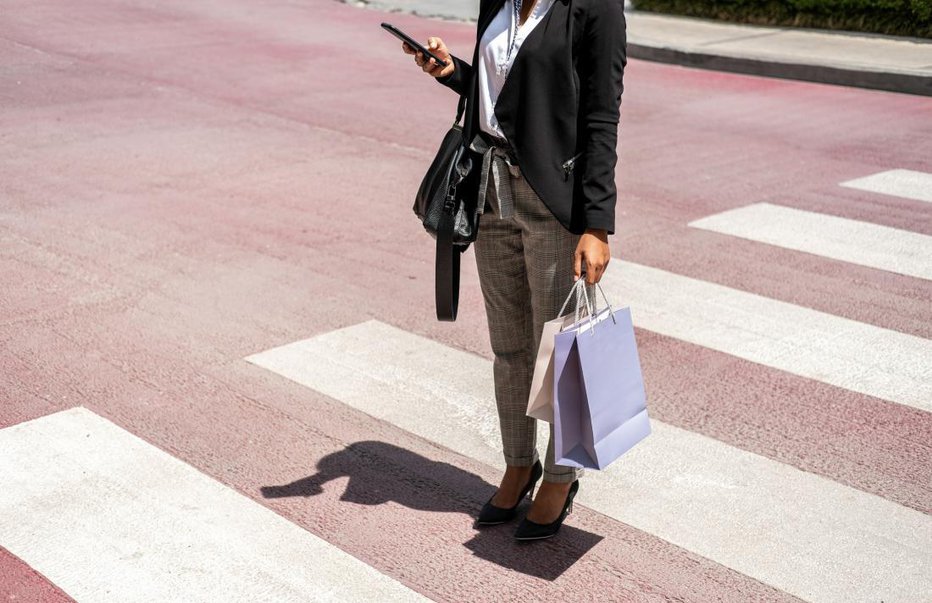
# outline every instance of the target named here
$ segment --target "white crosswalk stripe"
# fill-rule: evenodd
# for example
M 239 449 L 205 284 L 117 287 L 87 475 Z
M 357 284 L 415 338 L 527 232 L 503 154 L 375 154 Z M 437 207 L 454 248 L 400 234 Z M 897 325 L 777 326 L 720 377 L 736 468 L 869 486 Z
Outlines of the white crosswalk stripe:
M 424 601 L 420 595 L 271 511 L 85 409 L 76 408 L 0 430 L 0 543 L 78 601 L 187 601 L 297 601 Z
M 932 202 L 932 173 L 903 169 L 894 169 L 842 182 L 841 186 L 926 202 Z
M 655 420 L 654 434 L 602 474 L 588 476 L 578 499 L 587 506 L 802 598 L 814 601 L 915 601 L 932 591 L 932 578 L 926 569 L 932 565 L 932 517 L 886 500 Z M 491 362 L 374 320 L 249 356 L 247 360 L 434 442 L 494 466 L 502 465 L 492 391 Z
M 689 226 L 852 263 L 915 277 L 932 279 L 932 236 L 854 220 L 765 203 L 759 203 L 726 211 L 690 222 Z
M 646 329 L 732 355 L 766 366 L 854 391 L 932 412 L 932 341 L 821 312 L 731 288 L 620 260 L 613 260 L 602 281 L 609 298 L 631 306 L 635 325 Z

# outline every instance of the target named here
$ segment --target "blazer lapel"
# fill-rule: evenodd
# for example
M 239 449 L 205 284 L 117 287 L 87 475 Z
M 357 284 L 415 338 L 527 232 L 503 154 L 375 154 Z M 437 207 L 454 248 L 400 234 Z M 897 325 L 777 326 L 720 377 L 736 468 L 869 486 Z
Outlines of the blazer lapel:
M 567 5 L 569 0 L 555 0 L 543 19 L 525 39 L 514 58 L 510 72 L 514 72 L 523 63 L 522 56 L 532 53 L 543 44 L 547 43 L 548 36 L 545 33 L 549 28 L 555 12 L 559 12 L 566 7 L 556 6 L 562 4 Z
M 477 44 L 484 32 L 496 14 L 500 11 L 506 0 L 491 0 L 490 4 L 484 14 L 480 14 L 477 29 Z

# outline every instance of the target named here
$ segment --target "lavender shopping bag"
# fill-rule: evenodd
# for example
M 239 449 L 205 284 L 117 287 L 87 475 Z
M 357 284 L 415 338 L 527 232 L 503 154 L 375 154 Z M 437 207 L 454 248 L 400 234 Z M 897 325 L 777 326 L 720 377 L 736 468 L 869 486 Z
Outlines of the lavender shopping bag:
M 554 350 L 553 400 L 554 408 L 554 450 L 557 465 L 603 469 L 647 436 L 651 432 L 646 406 L 646 397 L 629 307 L 614 311 L 606 299 L 606 308 L 596 311 L 594 304 L 589 314 L 555 335 Z M 585 296 L 584 279 L 579 279 L 574 289 L 581 287 Z M 587 295 L 585 307 L 590 308 Z

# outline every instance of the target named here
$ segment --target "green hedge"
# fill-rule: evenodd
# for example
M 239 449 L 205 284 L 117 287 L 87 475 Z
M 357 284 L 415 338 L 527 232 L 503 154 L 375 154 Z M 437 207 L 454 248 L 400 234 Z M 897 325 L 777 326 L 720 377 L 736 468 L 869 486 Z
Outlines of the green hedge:
M 793 26 L 856 31 L 928 38 L 932 38 L 932 0 L 632 0 L 636 9 L 651 12 L 658 12 L 762 25 Z

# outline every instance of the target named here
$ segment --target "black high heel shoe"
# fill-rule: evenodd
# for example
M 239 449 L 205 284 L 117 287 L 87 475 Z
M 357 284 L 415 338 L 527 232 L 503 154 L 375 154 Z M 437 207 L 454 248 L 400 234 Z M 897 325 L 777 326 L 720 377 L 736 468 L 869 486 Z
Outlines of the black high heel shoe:
M 515 505 L 509 508 L 497 507 L 491 503 L 493 497 L 489 499 L 482 508 L 476 521 L 476 525 L 497 525 L 505 523 L 513 519 L 516 515 L 517 508 L 525 497 L 531 494 L 536 483 L 541 477 L 543 472 L 540 460 L 533 465 L 529 481 L 521 492 Z
M 562 512 L 556 520 L 547 524 L 540 524 L 529 520 L 525 518 L 520 522 L 515 532 L 515 538 L 520 541 L 545 539 L 554 536 L 559 530 L 566 517 L 572 510 L 573 504 L 573 500 L 579 488 L 579 481 L 575 480 L 572 484 L 568 493 Z

